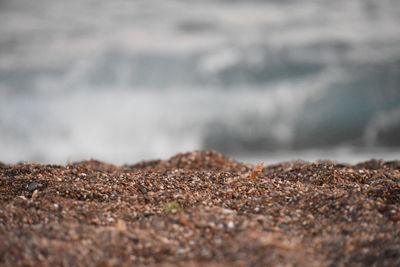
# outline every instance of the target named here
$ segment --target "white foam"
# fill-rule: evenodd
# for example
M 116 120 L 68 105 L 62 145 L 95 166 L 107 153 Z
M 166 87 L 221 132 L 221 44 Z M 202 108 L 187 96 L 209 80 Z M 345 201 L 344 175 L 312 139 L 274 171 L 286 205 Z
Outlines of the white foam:
M 399 55 L 400 6 L 393 1 L 379 0 L 368 1 L 375 7 L 367 7 L 363 0 L 316 1 L 310 0 L 284 2 L 274 1 L 253 2 L 161 0 L 135 1 L 69 1 L 45 0 L 33 3 L 27 0 L 2 1 L 0 12 L 0 127 L 0 160 L 7 162 L 30 160 L 53 163 L 94 157 L 116 163 L 132 162 L 148 158 L 167 157 L 175 153 L 202 148 L 205 137 L 213 133 L 213 127 L 223 126 L 230 132 L 249 139 L 269 136 L 285 148 L 295 141 L 297 123 L 303 119 L 301 115 L 309 103 L 325 97 L 328 89 L 333 90 L 335 84 L 352 81 L 352 73 L 347 73 L 348 65 L 386 63 Z M 368 144 L 375 144 L 377 133 L 398 118 L 396 112 L 383 111 L 371 120 L 365 135 Z M 199 30 L 184 30 L 184 23 L 202 23 L 206 26 Z M 301 75 L 291 75 L 290 71 L 300 71 L 310 65 L 316 66 L 314 70 Z M 343 45 L 343 50 L 330 48 L 329 44 Z M 271 74 L 270 80 L 255 77 Z

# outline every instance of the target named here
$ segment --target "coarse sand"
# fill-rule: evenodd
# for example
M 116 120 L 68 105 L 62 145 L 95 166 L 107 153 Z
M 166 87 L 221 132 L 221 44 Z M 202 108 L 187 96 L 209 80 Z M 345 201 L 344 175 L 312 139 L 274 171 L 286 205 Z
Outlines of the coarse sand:
M 197 151 L 177 155 L 168 160 L 147 161 L 132 165 L 116 166 L 94 160 L 79 162 L 63 166 L 28 163 L 13 165 L 0 164 L 0 266 L 145 266 L 267 266 L 400 266 L 400 161 L 387 162 L 375 160 L 353 165 L 324 161 L 312 163 L 297 161 L 268 166 L 239 163 L 214 151 Z

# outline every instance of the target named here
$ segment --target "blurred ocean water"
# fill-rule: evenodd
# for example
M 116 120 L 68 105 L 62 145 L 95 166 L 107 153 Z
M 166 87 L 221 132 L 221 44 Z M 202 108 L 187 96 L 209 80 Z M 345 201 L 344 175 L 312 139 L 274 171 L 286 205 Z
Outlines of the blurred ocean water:
M 165 158 L 175 153 L 198 149 L 214 149 L 243 160 L 263 160 L 270 162 L 300 158 L 311 160 L 319 158 L 353 161 L 371 158 L 400 158 L 400 0 L 352 0 L 323 1 L 311 0 L 260 1 L 117 0 L 113 1 L 97 0 L 62 1 L 58 0 L 0 0 L 0 161 L 12 163 L 19 161 L 37 161 L 47 163 L 63 163 L 92 157 L 119 164 L 151 158 Z

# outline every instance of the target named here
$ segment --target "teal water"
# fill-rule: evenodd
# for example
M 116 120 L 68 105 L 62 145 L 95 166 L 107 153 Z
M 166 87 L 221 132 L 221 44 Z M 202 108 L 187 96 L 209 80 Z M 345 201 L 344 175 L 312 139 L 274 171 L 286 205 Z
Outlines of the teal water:
M 283 155 L 309 158 L 312 150 L 316 158 L 330 155 L 348 160 L 372 157 L 391 158 L 400 152 L 400 2 L 396 0 L 317 1 L 313 0 L 289 1 L 167 1 L 81 0 L 72 2 L 48 0 L 1 0 L 0 5 L 0 161 L 15 162 L 22 160 L 45 162 L 65 162 L 93 157 L 117 163 L 132 162 L 148 158 L 168 157 L 175 153 L 198 149 L 214 149 L 239 158 L 247 158 L 251 155 L 270 155 L 278 160 Z

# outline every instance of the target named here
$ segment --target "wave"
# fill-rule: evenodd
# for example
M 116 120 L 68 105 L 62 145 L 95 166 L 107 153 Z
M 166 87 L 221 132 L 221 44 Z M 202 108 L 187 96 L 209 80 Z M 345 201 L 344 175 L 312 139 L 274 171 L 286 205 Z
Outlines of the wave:
M 77 160 L 89 157 L 96 157 L 113 162 L 133 161 L 145 158 L 164 157 L 183 151 L 198 149 L 216 149 L 228 154 L 248 154 L 265 151 L 293 151 L 341 147 L 374 148 L 387 147 L 399 149 L 400 121 L 400 35 L 398 31 L 400 8 L 396 1 L 385 0 L 355 1 L 336 1 L 334 5 L 328 1 L 253 1 L 249 4 L 243 1 L 148 1 L 129 4 L 124 1 L 100 1 L 96 8 L 83 0 L 71 4 L 61 1 L 44 1 L 33 8 L 21 0 L 2 1 L 0 32 L 0 160 L 8 161 L 27 160 L 61 162 L 66 159 Z M 60 18 L 66 14 L 76 14 L 66 25 Z M 85 3 L 94 16 L 88 16 L 79 4 Z

